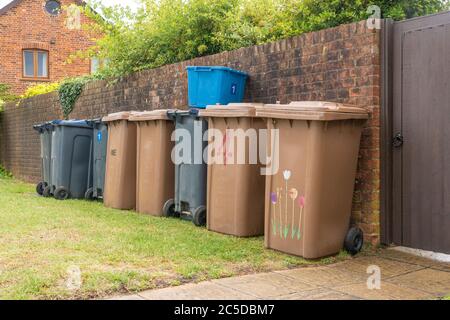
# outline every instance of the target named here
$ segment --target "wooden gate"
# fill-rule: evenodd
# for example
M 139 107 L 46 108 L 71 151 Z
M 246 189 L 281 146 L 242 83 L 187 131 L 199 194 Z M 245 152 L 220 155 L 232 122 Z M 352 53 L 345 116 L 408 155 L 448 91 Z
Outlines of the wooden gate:
M 383 189 L 382 239 L 386 243 L 450 254 L 450 12 L 395 23 L 385 22 L 384 34 L 384 101 L 385 105 L 383 118 L 384 136 L 383 161 Z

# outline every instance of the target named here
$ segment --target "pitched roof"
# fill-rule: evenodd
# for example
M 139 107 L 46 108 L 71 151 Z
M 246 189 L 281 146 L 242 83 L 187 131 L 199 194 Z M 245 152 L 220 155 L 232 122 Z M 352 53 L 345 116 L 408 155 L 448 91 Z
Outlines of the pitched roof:
M 12 1 L 2 8 L 0 8 L 0 15 L 1 15 L 5 13 L 20 3 L 23 0 L 14 0 Z
M 22 0 L 14 0 L 2 8 L 0 8 L 0 15 L 4 14 L 5 13 L 19 4 Z M 81 5 L 85 5 L 85 1 L 79 0 L 76 1 Z

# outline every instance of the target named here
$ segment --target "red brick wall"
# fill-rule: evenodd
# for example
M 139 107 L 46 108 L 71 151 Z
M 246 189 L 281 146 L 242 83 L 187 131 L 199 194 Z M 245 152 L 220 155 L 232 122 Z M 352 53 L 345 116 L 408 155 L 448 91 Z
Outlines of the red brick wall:
M 90 73 L 90 60 L 78 59 L 70 64 L 66 64 L 67 58 L 77 50 L 86 49 L 93 44 L 87 32 L 83 30 L 72 30 L 66 27 L 67 15 L 65 11 L 56 16 L 52 16 L 43 9 L 44 0 L 22 0 L 21 2 L 4 13 L 0 15 L 0 83 L 8 83 L 16 94 L 21 94 L 27 87 L 44 81 L 37 82 L 24 79 L 22 75 L 22 49 L 43 49 L 49 51 L 49 81 L 55 81 L 70 76 L 76 76 Z M 61 0 L 62 7 L 78 2 L 73 0 Z M 87 24 L 88 18 L 82 15 L 81 22 Z
M 71 117 L 76 118 L 87 118 L 96 117 L 121 110 L 145 110 L 161 108 L 184 108 L 187 103 L 187 80 L 185 67 L 189 65 L 224 65 L 246 71 L 250 74 L 245 100 L 254 102 L 273 103 L 280 101 L 284 103 L 299 100 L 325 100 L 349 103 L 361 106 L 370 111 L 371 117 L 364 130 L 354 200 L 353 221 L 364 228 L 368 240 L 376 243 L 379 238 L 379 223 L 380 153 L 379 149 L 380 105 L 380 34 L 366 29 L 365 22 L 360 22 L 267 44 L 213 55 L 138 73 L 125 78 L 110 86 L 103 82 L 89 83 L 78 101 Z M 50 120 L 60 116 L 58 99 L 55 93 L 27 100 L 18 107 L 11 103 L 0 117 L 0 160 L 16 177 L 36 183 L 40 178 L 39 158 L 39 137 L 31 128 L 34 123 Z

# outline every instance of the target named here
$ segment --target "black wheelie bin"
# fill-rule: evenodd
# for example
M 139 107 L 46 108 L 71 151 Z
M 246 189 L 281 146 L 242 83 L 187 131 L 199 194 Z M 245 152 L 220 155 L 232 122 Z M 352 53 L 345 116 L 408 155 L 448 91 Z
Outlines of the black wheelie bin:
M 70 120 L 66 121 L 58 121 L 54 122 L 54 130 L 52 139 L 51 176 L 51 184 L 52 193 L 56 199 L 60 200 L 73 199 L 84 199 L 87 190 L 92 187 L 93 174 L 92 163 L 93 126 L 84 120 Z

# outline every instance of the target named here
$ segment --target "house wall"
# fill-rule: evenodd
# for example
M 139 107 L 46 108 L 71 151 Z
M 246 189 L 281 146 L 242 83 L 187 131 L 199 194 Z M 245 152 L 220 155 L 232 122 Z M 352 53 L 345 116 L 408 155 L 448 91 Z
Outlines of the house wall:
M 67 27 L 67 15 L 66 10 L 54 17 L 46 12 L 43 6 L 46 2 L 43 0 L 23 0 L 4 12 L 0 10 L 0 83 L 5 83 L 11 85 L 11 91 L 17 94 L 23 93 L 27 87 L 40 83 L 56 81 L 67 77 L 90 74 L 90 60 L 76 59 L 70 64 L 66 63 L 69 56 L 80 50 L 85 50 L 93 44 L 87 31 L 80 29 L 72 29 Z M 32 81 L 23 77 L 22 54 L 22 49 L 41 49 L 49 51 L 49 78 L 44 80 Z M 73 0 L 61 0 L 62 7 L 79 2 Z M 89 23 L 88 18 L 81 14 L 81 23 Z
M 353 104 L 366 108 L 370 113 L 370 118 L 363 132 L 353 209 L 353 222 L 363 227 L 368 241 L 377 243 L 379 239 L 379 226 L 380 154 L 379 150 L 380 120 L 380 32 L 366 29 L 365 21 L 341 26 L 272 43 L 235 50 L 192 60 L 134 74 L 110 85 L 102 81 L 92 83 L 87 86 L 76 105 L 71 118 L 92 118 L 123 110 L 146 110 L 162 108 L 185 108 L 187 101 L 187 79 L 185 69 L 187 65 L 224 65 L 249 72 L 250 76 L 245 101 L 272 103 L 278 101 L 285 103 L 298 100 L 326 100 Z M 0 159 L 2 164 L 18 178 L 31 182 L 38 182 L 40 178 L 39 141 L 38 134 L 31 129 L 33 124 L 61 117 L 59 102 L 56 94 L 48 94 L 23 101 L 20 105 L 9 104 L 0 116 Z

